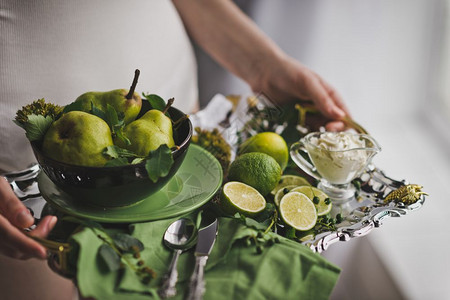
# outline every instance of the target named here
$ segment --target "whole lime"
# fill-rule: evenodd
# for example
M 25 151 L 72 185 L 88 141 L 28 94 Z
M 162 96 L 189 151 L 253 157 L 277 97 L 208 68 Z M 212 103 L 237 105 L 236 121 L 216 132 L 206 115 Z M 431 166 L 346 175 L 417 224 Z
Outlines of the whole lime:
M 273 132 L 261 132 L 249 138 L 240 145 L 239 149 L 238 154 L 250 153 L 251 152 L 261 152 L 269 155 L 273 157 L 278 163 L 283 171 L 286 167 L 288 162 L 289 155 L 289 151 L 286 143 L 284 139 L 279 135 Z
M 108 159 L 104 156 L 103 152 L 106 147 L 113 145 L 112 137 L 110 129 L 107 123 L 102 119 L 94 115 L 85 112 L 77 111 L 72 111 L 65 114 L 53 123 L 44 136 L 42 148 L 44 154 L 55 160 L 69 164 L 85 166 L 94 166 L 99 167 L 104 165 Z
M 279 182 L 282 171 L 280 166 L 275 159 L 265 153 L 255 152 L 243 154 L 235 159 L 230 166 L 228 176 L 229 181 L 239 181 L 251 186 L 260 192 L 264 196 L 271 192 Z

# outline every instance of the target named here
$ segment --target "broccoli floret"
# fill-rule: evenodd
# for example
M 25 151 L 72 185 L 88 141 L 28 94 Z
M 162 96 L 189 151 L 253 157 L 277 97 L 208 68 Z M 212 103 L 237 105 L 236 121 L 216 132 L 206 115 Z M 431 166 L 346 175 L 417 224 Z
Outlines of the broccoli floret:
M 213 129 L 212 131 L 204 130 L 196 126 L 195 130 L 196 134 L 192 138 L 192 142 L 202 147 L 214 155 L 221 165 L 224 175 L 226 175 L 230 162 L 231 158 L 231 148 L 217 129 Z
M 16 124 L 22 127 L 28 122 L 28 115 L 41 115 L 45 117 L 50 116 L 55 121 L 61 114 L 63 110 L 61 106 L 49 103 L 46 103 L 44 98 L 33 101 L 32 103 L 22 107 L 22 109 L 18 110 L 15 118 Z

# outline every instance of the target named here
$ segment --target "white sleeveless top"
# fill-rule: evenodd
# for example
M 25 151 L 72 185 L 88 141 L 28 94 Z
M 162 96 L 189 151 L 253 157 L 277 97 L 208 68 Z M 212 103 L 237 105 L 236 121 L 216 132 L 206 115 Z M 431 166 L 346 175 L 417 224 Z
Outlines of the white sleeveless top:
M 171 1 L 165 0 L 138 0 L 128 1 L 86 0 L 68 1 L 54 0 L 38 1 L 16 0 L 0 0 L 0 171 L 20 170 L 35 161 L 23 130 L 12 122 L 17 110 L 37 99 L 44 98 L 49 102 L 64 105 L 70 103 L 83 93 L 89 91 L 105 91 L 121 88 L 129 89 L 136 69 L 140 69 L 141 73 L 136 91 L 157 94 L 166 99 L 174 96 L 175 100 L 174 106 L 188 113 L 194 109 L 198 100 L 196 63 L 191 44 L 180 19 Z

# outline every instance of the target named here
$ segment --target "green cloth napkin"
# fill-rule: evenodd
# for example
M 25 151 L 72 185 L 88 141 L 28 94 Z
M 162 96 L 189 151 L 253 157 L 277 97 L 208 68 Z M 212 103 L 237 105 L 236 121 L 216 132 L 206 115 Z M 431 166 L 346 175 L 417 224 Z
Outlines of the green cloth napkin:
M 299 243 L 280 237 L 280 242 L 264 248 L 261 254 L 257 253 L 255 245 L 248 246 L 245 241 L 248 236 L 257 234 L 255 230 L 246 226 L 239 219 L 219 218 L 219 228 L 218 237 L 207 263 L 205 275 L 206 285 L 205 299 L 328 299 L 337 280 L 340 269 Z M 77 284 L 82 295 L 99 299 L 158 299 L 157 290 L 172 258 L 173 252 L 163 245 L 162 237 L 166 229 L 175 219 L 169 219 L 154 222 L 133 224 L 129 227 L 133 235 L 144 243 L 146 249 L 141 252 L 141 257 L 147 265 L 157 272 L 157 277 L 148 284 L 141 283 L 134 271 L 127 268 L 119 272 L 105 272 L 98 263 L 97 252 L 102 243 L 90 229 L 86 228 L 72 237 L 79 246 L 77 266 Z M 195 262 L 194 248 L 181 254 L 178 264 L 179 279 L 177 286 L 178 294 L 172 299 L 184 299 Z

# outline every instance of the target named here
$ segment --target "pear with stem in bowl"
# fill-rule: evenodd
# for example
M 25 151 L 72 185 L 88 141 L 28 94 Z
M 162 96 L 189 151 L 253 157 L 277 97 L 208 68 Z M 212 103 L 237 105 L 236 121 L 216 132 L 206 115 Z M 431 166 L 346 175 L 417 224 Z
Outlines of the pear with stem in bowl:
M 126 144 L 122 139 L 116 139 L 115 142 L 117 146 L 127 149 L 141 156 L 147 156 L 149 152 L 158 149 L 158 147 L 165 144 L 170 148 L 175 146 L 173 135 L 173 130 L 172 121 L 166 114 L 167 111 L 172 104 L 174 100 L 172 97 L 168 102 L 163 111 L 152 109 L 146 112 L 143 116 L 127 125 L 124 127 L 123 134 L 130 142 L 130 144 Z
M 142 100 L 138 93 L 135 90 L 140 73 L 139 69 L 136 69 L 132 85 L 129 90 L 123 89 L 117 89 L 105 92 L 94 92 L 96 91 L 87 92 L 79 96 L 75 101 L 76 105 L 80 105 L 80 109 L 87 112 L 91 112 L 93 106 L 105 113 L 107 112 L 107 106 L 110 105 L 115 109 L 117 113 L 123 114 L 124 118 L 123 119 L 125 124 L 128 124 L 135 120 L 141 110 L 142 104 Z

